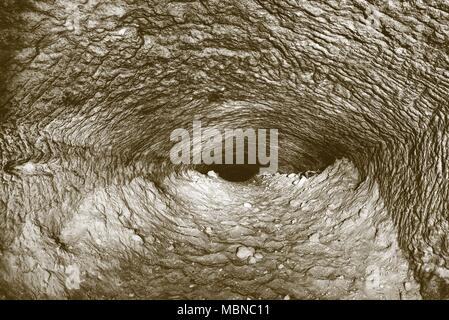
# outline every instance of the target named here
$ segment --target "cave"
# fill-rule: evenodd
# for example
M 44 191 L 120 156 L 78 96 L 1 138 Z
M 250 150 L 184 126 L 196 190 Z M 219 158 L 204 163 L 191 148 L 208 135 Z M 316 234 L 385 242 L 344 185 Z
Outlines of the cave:
M 0 299 L 449 299 L 449 109 L 448 4 L 443 2 L 351 0 L 307 1 L 189 1 L 61 0 L 55 1 L 13 0 L 0 2 L 0 258 Z M 171 157 L 171 133 L 195 137 L 192 120 L 214 130 L 248 128 L 277 130 L 276 172 L 267 172 L 267 163 L 196 163 L 187 156 L 176 164 Z M 180 149 L 190 151 L 190 145 L 180 144 Z
M 204 166 L 197 169 L 197 171 L 201 173 L 206 174 L 211 171 L 216 172 L 218 176 L 229 182 L 246 182 L 251 181 L 259 172 L 260 166 L 256 164 L 215 164 L 208 166 Z

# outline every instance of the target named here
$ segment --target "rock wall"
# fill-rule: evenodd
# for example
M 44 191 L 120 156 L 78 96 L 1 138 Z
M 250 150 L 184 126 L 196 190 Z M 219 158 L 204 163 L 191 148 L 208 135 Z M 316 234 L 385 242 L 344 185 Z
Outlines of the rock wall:
M 189 126 L 194 116 L 211 126 L 277 128 L 280 133 L 280 171 L 284 173 L 323 169 L 344 157 L 356 166 L 360 183 L 366 179 L 371 185 L 368 190 L 378 190 L 395 227 L 392 231 L 407 258 L 424 298 L 448 297 L 449 262 L 448 257 L 448 122 L 448 57 L 449 7 L 446 1 L 236 1 L 197 1 L 184 3 L 160 1 L 64 1 L 7 0 L 1 3 L 1 33 L 0 162 L 1 166 L 0 205 L 2 286 L 7 297 L 73 296 L 73 292 L 87 298 L 102 295 L 85 287 L 70 284 L 65 295 L 57 285 L 49 292 L 42 291 L 37 283 L 56 276 L 58 285 L 65 283 L 66 271 L 76 279 L 84 275 L 75 266 L 97 251 L 72 251 L 64 238 L 83 224 L 91 222 L 88 213 L 101 203 L 107 189 L 122 186 L 125 194 L 129 184 L 142 184 L 139 197 L 146 193 L 146 184 L 154 184 L 148 197 L 118 204 L 103 219 L 108 221 L 130 206 L 144 205 L 157 211 L 167 194 L 166 179 L 175 173 L 184 174 L 189 168 L 175 167 L 169 162 L 170 132 L 176 128 Z M 126 250 L 111 242 L 111 247 L 119 249 L 114 267 L 129 271 L 129 282 L 138 274 L 127 263 Z M 164 237 L 182 211 L 174 205 L 156 230 Z M 59 259 L 55 247 L 65 256 L 63 269 L 41 265 Z M 320 290 L 313 293 L 289 293 L 293 298 L 321 297 Z M 332 293 L 334 297 L 348 297 L 350 289 Z M 166 291 L 142 297 L 177 296 Z M 236 292 L 257 297 L 255 288 Z M 156 219 L 157 215 L 138 213 L 140 219 Z M 267 298 L 285 294 L 274 290 Z M 49 273 L 35 272 L 38 265 Z M 180 275 L 173 275 L 172 282 L 178 283 Z M 111 290 L 104 288 L 106 297 L 111 297 Z M 133 227 L 128 232 L 141 236 Z M 248 196 L 259 191 L 248 189 Z M 31 261 L 33 254 L 41 258 Z M 354 195 L 342 197 L 349 201 Z M 27 246 L 31 242 L 40 248 Z

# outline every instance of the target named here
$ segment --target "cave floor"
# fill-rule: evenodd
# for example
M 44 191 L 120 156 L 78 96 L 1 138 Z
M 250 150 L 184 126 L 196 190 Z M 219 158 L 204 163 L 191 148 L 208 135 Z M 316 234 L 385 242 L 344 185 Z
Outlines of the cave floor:
M 321 173 L 308 178 L 300 174 L 280 174 L 261 176 L 249 183 L 234 183 L 190 173 L 194 176 L 177 183 L 177 197 L 185 202 L 184 212 L 188 220 L 208 235 L 210 245 L 204 248 L 209 253 L 191 261 L 210 267 L 210 285 L 214 286 L 216 271 L 213 266 L 220 261 L 232 263 L 221 268 L 224 288 L 228 285 L 228 292 L 220 297 L 252 298 L 349 299 L 396 299 L 419 298 L 418 285 L 408 273 L 408 265 L 397 245 L 395 231 L 380 198 L 375 184 L 370 187 L 367 181 L 359 183 L 358 172 L 349 161 L 341 160 Z M 201 288 L 191 296 L 198 297 Z M 203 297 L 210 296 L 206 288 Z M 208 273 L 202 274 L 207 279 Z M 233 275 L 227 280 L 226 275 Z
M 58 243 L 51 242 L 37 216 L 28 215 L 21 235 L 1 257 L 5 283 L 20 283 L 37 298 L 115 298 L 260 299 L 420 299 L 418 286 L 408 269 L 408 263 L 398 247 L 395 230 L 378 193 L 377 185 L 359 181 L 358 173 L 351 162 L 343 159 L 330 166 L 322 172 L 307 178 L 299 174 L 279 174 L 259 176 L 247 183 L 234 183 L 199 173 L 193 170 L 168 177 L 158 186 L 146 179 L 139 177 L 126 184 L 113 184 L 87 192 L 61 223 Z M 17 252 L 25 250 L 29 254 L 19 259 Z

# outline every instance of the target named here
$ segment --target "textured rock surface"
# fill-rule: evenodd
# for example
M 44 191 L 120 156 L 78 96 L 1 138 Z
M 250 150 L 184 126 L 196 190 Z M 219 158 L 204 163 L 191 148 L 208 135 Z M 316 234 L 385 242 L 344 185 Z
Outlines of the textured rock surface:
M 83 195 L 82 199 L 65 210 L 65 219 L 55 212 L 52 217 L 38 209 L 26 217 L 21 234 L 2 255 L 4 282 L 16 284 L 5 292 L 6 296 L 49 298 L 66 296 L 72 298 L 257 298 L 281 299 L 285 296 L 300 299 L 349 299 L 420 298 L 418 286 L 409 272 L 408 263 L 399 249 L 393 224 L 380 200 L 377 185 L 371 187 L 368 180 L 360 184 L 357 170 L 347 161 L 339 161 L 321 173 L 293 187 L 294 178 L 283 175 L 261 177 L 249 184 L 237 184 L 220 179 L 212 179 L 195 171 L 169 177 L 157 188 L 150 180 L 140 177 L 125 183 L 112 183 L 105 187 L 95 187 Z M 37 181 L 30 178 L 28 184 L 38 184 L 44 190 L 52 181 Z M 242 207 L 245 202 L 258 203 L 250 208 Z
M 448 58 L 449 8 L 447 1 L 260 1 L 167 2 L 163 1 L 56 1 L 10 0 L 1 2 L 0 147 L 0 228 L 0 287 L 6 297 L 87 297 L 167 297 L 234 296 L 307 298 L 416 297 L 415 281 L 407 278 L 407 264 L 396 251 L 395 235 L 425 298 L 449 296 L 449 205 Z M 201 176 L 202 184 L 189 182 L 189 168 L 173 168 L 168 161 L 171 129 L 189 126 L 194 115 L 210 126 L 279 128 L 280 136 L 280 169 L 283 173 L 322 169 L 343 156 L 353 162 L 329 167 L 332 177 L 321 174 L 306 182 L 286 185 L 285 177 L 270 177 L 259 185 L 233 186 Z M 260 250 L 264 258 L 250 265 L 237 263 L 235 253 L 240 244 Z M 222 291 L 209 287 L 212 278 L 222 284 Z M 208 196 L 210 183 L 216 183 L 216 197 Z M 325 206 L 331 205 L 329 222 L 325 222 Z M 296 194 L 308 182 L 311 190 Z M 298 222 L 285 229 L 286 219 Z M 253 208 L 244 208 L 243 202 L 250 202 Z M 365 205 L 369 212 L 358 215 Z

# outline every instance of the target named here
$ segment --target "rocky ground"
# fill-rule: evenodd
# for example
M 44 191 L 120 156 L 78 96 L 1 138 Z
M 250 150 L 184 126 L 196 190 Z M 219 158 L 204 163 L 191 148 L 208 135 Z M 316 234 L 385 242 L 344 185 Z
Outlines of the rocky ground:
M 248 182 L 237 183 L 223 180 L 212 171 L 205 175 L 193 170 L 171 175 L 157 186 L 144 177 L 138 177 L 125 184 L 115 183 L 93 189 L 82 196 L 53 232 L 47 228 L 51 225 L 35 203 L 33 212 L 26 216 L 22 232 L 1 256 L 2 281 L 15 284 L 15 290 L 4 291 L 4 297 L 61 298 L 170 298 L 311 299 L 420 299 L 419 288 L 409 271 L 409 265 L 398 247 L 397 235 L 379 194 L 377 184 L 369 180 L 361 182 L 357 169 L 346 159 L 338 161 L 320 173 L 306 175 L 298 173 L 257 176 Z M 28 183 L 34 183 L 37 188 L 49 187 L 51 181 L 35 174 L 34 181 L 29 177 Z

